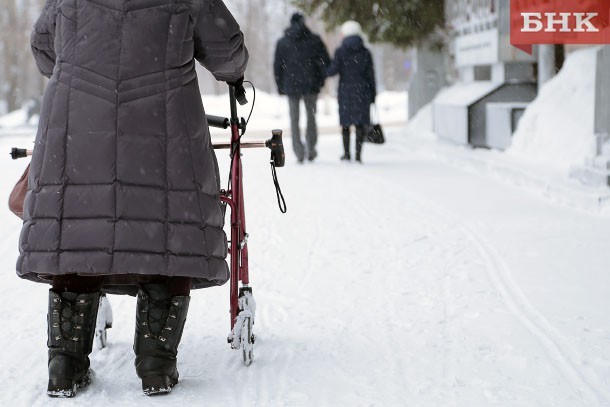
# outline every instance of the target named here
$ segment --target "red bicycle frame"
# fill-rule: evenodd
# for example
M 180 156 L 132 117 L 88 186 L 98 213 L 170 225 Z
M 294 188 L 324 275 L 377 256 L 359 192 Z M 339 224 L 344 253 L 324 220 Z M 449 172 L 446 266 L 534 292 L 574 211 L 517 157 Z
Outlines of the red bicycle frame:
M 233 328 L 238 311 L 239 281 L 246 286 L 249 284 L 246 224 L 244 206 L 243 181 L 243 175 L 241 159 L 241 139 L 240 130 L 243 130 L 243 124 L 238 120 L 234 89 L 231 85 L 229 91 L 231 106 L 230 128 L 231 132 L 230 151 L 231 163 L 231 174 L 230 189 L 222 192 L 221 200 L 231 208 L 231 245 L 229 249 L 230 259 L 230 306 L 231 328 Z
M 230 171 L 230 187 L 226 190 L 221 190 L 221 200 L 227 204 L 231 210 L 230 240 L 231 242 L 229 250 L 230 258 L 230 307 L 231 329 L 233 329 L 239 311 L 239 298 L 244 291 L 251 291 L 249 284 L 248 253 L 245 211 L 244 207 L 243 174 L 241 158 L 241 149 L 267 147 L 272 150 L 272 163 L 280 168 L 284 163 L 284 153 L 281 138 L 282 130 L 272 130 L 272 139 L 265 141 L 241 143 L 241 136 L 245 132 L 246 124 L 245 120 L 238 118 L 235 91 L 234 86 L 229 86 L 229 94 L 231 110 L 231 115 L 229 119 L 216 116 L 207 115 L 207 119 L 210 126 L 224 128 L 230 127 L 231 135 L 230 143 L 217 143 L 213 144 L 214 149 L 230 149 L 231 166 Z M 239 285 L 240 280 L 243 285 L 240 289 Z

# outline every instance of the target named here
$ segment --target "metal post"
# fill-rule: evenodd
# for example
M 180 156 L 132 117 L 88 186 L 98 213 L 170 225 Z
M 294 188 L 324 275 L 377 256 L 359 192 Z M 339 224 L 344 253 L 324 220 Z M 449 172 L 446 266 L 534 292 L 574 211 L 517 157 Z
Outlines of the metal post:
M 540 91 L 541 87 L 549 80 L 555 75 L 555 56 L 554 45 L 550 44 L 543 44 L 538 46 L 538 90 Z

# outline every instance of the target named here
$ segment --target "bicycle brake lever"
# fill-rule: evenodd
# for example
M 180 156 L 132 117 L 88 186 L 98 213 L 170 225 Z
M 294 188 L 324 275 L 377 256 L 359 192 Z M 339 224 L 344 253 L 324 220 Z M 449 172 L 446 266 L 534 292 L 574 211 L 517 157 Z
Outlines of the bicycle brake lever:
M 282 138 L 282 130 L 278 129 L 274 129 L 272 132 L 272 138 L 266 141 L 265 144 L 271 151 L 271 159 L 276 167 L 283 167 L 285 163 L 285 156 Z

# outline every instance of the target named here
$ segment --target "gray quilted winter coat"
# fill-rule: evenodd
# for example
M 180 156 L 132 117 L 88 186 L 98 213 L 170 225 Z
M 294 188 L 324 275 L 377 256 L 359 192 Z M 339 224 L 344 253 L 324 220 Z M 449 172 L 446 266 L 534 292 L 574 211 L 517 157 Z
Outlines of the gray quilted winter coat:
M 224 284 L 228 278 L 226 235 L 223 230 L 224 218 L 219 199 L 219 175 L 196 77 L 194 59 L 200 62 L 221 81 L 235 81 L 244 74 L 248 58 L 240 28 L 221 0 L 47 0 L 31 37 L 32 48 L 39 70 L 50 79 L 44 97 L 29 178 L 30 190 L 27 194 L 17 270 L 20 277 L 40 282 L 49 282 L 53 275 L 76 273 L 84 275 L 106 275 L 105 284 L 134 285 L 138 275 L 193 276 L 193 288 Z

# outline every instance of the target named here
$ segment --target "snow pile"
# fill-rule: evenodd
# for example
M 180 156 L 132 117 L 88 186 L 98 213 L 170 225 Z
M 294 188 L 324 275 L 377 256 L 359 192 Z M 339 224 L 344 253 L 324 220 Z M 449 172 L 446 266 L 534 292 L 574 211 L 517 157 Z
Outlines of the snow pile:
M 427 139 L 437 139 L 433 129 L 433 110 L 432 103 L 428 103 L 417 112 L 414 117 L 409 120 L 406 129 L 406 135 L 410 137 L 415 137 Z
M 390 123 L 394 124 L 399 123 L 406 123 L 408 119 L 408 110 L 407 106 L 408 98 L 406 92 L 392 91 L 383 91 L 378 94 L 376 100 L 376 104 L 378 108 L 379 118 L 382 123 Z M 338 105 L 335 109 L 338 111 Z
M 526 110 L 513 137 L 512 146 L 507 150 L 508 154 L 524 158 L 541 163 L 565 173 L 574 165 L 583 163 L 591 153 L 593 145 L 594 106 L 595 77 L 597 48 L 591 48 L 573 52 L 566 60 L 562 70 L 542 88 L 537 97 Z
M 433 103 L 440 103 L 443 105 L 450 105 L 462 107 L 471 105 L 499 87 L 501 83 L 489 81 L 476 81 L 472 82 L 458 82 L 450 86 L 440 89 L 433 101 Z

